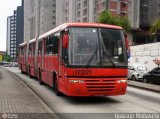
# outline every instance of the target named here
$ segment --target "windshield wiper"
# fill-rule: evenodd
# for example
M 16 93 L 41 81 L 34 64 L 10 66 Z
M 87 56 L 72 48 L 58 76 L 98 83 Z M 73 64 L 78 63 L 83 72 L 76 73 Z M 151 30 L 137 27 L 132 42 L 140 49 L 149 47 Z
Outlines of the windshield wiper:
M 87 63 L 86 66 L 89 66 L 93 60 L 96 55 L 97 51 L 97 47 L 96 50 L 95 50 L 90 58 Z
M 112 57 L 110 53 L 105 50 L 102 52 L 104 52 L 104 56 L 108 59 L 113 66 L 115 66 L 115 64 L 112 58 L 110 57 Z M 93 60 L 96 55 L 97 51 L 97 49 L 96 49 L 91 56 L 86 65 L 87 66 L 89 66 Z M 103 62 L 103 61 L 102 60 L 102 62 Z
M 114 67 L 115 65 L 115 64 L 112 58 L 110 57 L 112 57 L 110 53 L 106 50 L 103 50 L 104 55 L 110 62 Z

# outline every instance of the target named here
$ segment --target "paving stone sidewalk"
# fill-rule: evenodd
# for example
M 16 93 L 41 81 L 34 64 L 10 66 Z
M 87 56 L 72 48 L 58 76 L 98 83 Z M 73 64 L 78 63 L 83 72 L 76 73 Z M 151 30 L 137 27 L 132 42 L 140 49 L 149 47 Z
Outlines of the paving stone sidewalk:
M 11 117 L 21 119 L 32 119 L 30 118 L 37 119 L 54 119 L 52 112 L 38 96 L 33 92 L 21 81 L 15 75 L 8 71 L 4 70 L 4 68 L 0 67 L 0 119 L 6 118 L 7 116 L 11 118 Z

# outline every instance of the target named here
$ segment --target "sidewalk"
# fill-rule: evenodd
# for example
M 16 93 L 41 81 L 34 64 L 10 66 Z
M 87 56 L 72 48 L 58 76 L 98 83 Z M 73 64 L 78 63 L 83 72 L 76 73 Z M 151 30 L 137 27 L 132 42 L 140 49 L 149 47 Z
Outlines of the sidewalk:
M 54 113 L 39 97 L 31 90 L 19 79 L 13 74 L 10 72 L 1 67 L 0 68 L 0 119 L 6 118 L 8 119 L 9 117 L 12 118 L 25 119 L 54 119 Z
M 160 92 L 160 85 L 151 84 L 149 83 L 145 83 L 137 81 L 134 81 L 128 80 L 128 85 L 130 86 L 139 88 L 147 90 L 156 92 Z

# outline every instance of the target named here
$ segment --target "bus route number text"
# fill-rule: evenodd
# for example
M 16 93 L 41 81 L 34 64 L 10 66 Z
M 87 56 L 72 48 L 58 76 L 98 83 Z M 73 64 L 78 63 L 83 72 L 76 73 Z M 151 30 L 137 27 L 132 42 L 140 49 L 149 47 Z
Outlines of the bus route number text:
M 91 75 L 91 70 L 75 70 L 74 73 L 76 75 Z

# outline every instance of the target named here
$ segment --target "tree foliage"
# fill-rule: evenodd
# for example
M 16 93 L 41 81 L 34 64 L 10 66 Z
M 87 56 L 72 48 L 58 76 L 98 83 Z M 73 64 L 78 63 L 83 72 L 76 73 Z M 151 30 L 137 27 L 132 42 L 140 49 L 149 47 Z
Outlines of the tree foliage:
M 11 61 L 12 61 L 11 57 L 8 55 L 3 55 L 2 60 L 10 62 Z
M 127 20 L 127 18 L 123 16 L 117 15 L 113 15 L 108 11 L 106 10 L 104 11 L 100 14 L 98 18 L 98 22 L 105 24 L 109 24 L 121 26 L 124 30 L 128 32 L 129 30 L 130 32 L 131 26 L 129 20 Z
M 159 30 L 160 30 L 160 18 L 159 18 L 155 20 L 152 24 L 151 29 L 150 27 L 150 32 L 155 33 Z

